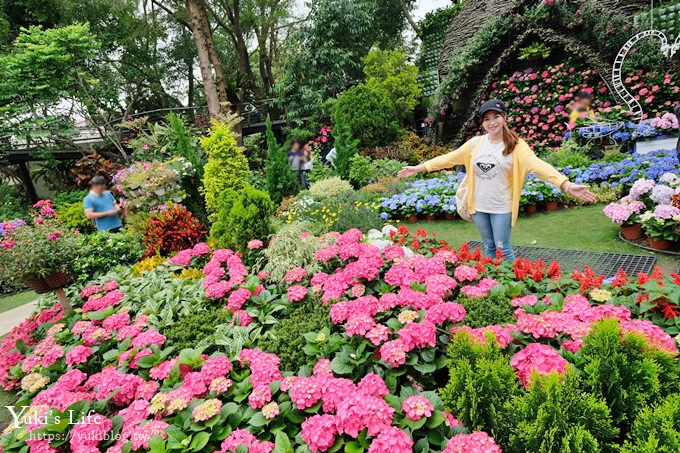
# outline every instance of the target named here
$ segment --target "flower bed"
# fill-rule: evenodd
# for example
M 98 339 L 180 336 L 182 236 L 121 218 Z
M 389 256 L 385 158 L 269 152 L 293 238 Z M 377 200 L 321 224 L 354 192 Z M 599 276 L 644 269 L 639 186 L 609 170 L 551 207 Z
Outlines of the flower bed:
M 154 312 L 134 301 L 137 292 L 154 282 L 166 288 L 175 279 L 153 271 L 140 277 L 106 277 L 80 290 L 78 310 L 65 315 L 55 306 L 34 315 L 4 338 L 0 355 L 0 385 L 18 391 L 20 403 L 30 406 L 17 428 L 11 425 L 0 439 L 4 452 L 20 451 L 27 446 L 36 451 L 247 451 L 324 451 L 411 452 L 536 451 L 530 427 L 542 423 L 543 411 L 533 410 L 535 404 L 548 404 L 535 392 L 591 394 L 583 404 L 565 408 L 565 427 L 554 433 L 557 444 L 570 438 L 565 429 L 581 429 L 591 444 L 632 445 L 646 440 L 632 428 L 641 415 L 677 392 L 677 347 L 671 335 L 679 332 L 677 297 L 680 292 L 680 276 L 642 275 L 632 278 L 621 273 L 607 282 L 587 269 L 563 276 L 558 265 L 520 260 L 513 264 L 481 257 L 479 250 L 454 250 L 431 236 L 388 227 L 366 237 L 357 230 L 331 234 L 316 256 L 323 270 L 312 275 L 302 268 L 290 269 L 281 288 L 267 283 L 268 274 L 246 267 L 238 254 L 200 244 L 176 256 L 170 269 L 203 267 L 202 290 L 190 297 L 204 306 L 223 306 L 235 325 L 211 357 L 191 348 L 175 352 L 164 334 L 169 324 L 149 321 Z M 281 370 L 278 356 L 256 348 L 257 342 L 292 306 L 303 303 L 328 304 L 333 327 L 306 333 L 304 352 L 317 363 L 313 368 Z M 470 328 L 465 318 L 484 303 L 516 310 L 499 324 Z M 609 373 L 598 374 L 596 364 L 606 359 L 604 344 L 626 360 L 601 365 L 618 367 L 620 381 L 610 381 Z M 509 419 L 511 413 L 526 430 L 504 429 L 494 412 Z M 182 309 L 169 294 L 162 311 Z M 597 388 L 616 388 L 629 400 L 601 392 Z M 483 310 L 474 316 L 490 316 Z

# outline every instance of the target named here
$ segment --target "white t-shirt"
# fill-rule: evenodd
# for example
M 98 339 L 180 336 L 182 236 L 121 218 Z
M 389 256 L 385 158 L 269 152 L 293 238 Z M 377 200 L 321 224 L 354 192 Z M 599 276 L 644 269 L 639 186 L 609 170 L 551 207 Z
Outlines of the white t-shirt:
M 505 214 L 512 212 L 512 196 L 511 185 L 513 161 L 512 154 L 503 157 L 504 143 L 493 144 L 489 142 L 488 135 L 483 135 L 482 143 L 474 157 L 473 163 L 474 181 L 474 203 L 476 211 L 493 214 Z M 472 144 L 473 150 L 478 145 Z

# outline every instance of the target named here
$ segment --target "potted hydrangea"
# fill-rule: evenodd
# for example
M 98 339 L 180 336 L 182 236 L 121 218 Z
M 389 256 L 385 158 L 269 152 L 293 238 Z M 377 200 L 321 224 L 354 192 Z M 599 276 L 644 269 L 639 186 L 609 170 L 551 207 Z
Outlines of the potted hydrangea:
M 642 201 L 633 199 L 629 195 L 621 199 L 619 203 L 611 203 L 604 208 L 603 213 L 614 222 L 620 224 L 623 237 L 628 240 L 635 240 L 639 239 L 643 236 L 641 220 L 638 214 L 645 209 L 645 205 Z
M 672 243 L 678 240 L 676 227 L 680 220 L 680 209 L 671 205 L 659 205 L 652 211 L 647 211 L 640 216 L 644 230 L 647 235 L 649 241 L 650 247 L 659 250 L 665 250 L 669 248 Z
M 79 249 L 78 232 L 70 229 L 59 222 L 49 200 L 41 200 L 33 206 L 38 211 L 34 214 L 32 225 L 21 220 L 3 221 L 0 230 L 3 236 L 0 245 L 0 279 L 13 282 L 22 282 L 39 294 L 55 291 L 65 311 L 72 309 L 62 289 L 72 282 L 71 264 Z

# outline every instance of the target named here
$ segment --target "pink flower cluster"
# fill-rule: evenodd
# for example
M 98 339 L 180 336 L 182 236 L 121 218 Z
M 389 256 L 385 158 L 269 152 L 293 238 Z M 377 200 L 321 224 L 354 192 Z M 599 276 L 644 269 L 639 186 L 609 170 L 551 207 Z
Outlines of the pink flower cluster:
M 477 285 L 467 285 L 462 287 L 461 290 L 466 296 L 471 297 L 482 297 L 487 295 L 491 288 L 497 285 L 498 283 L 495 279 L 487 278 L 482 278 Z
M 253 434 L 246 430 L 242 429 L 235 429 L 222 443 L 220 452 L 224 453 L 229 452 L 234 452 L 241 445 L 247 445 L 249 453 L 270 453 L 274 448 L 274 444 L 271 442 L 260 442 Z
M 466 331 L 481 343 L 486 343 L 486 335 L 492 335 L 501 348 L 506 348 L 513 340 L 512 332 L 517 329 L 514 325 L 509 324 L 505 326 L 495 325 L 472 329 L 469 326 L 455 327 L 451 329 L 451 333 L 454 334 L 459 331 Z
M 239 255 L 228 249 L 220 249 L 213 252 L 212 258 L 205 266 L 203 270 L 205 277 L 203 281 L 206 297 L 214 299 L 219 299 L 224 297 L 235 287 L 243 283 L 248 272 Z M 228 279 L 223 278 L 228 272 Z M 226 270 L 221 265 L 226 264 Z
M 494 442 L 493 438 L 484 432 L 479 431 L 468 434 L 459 434 L 451 438 L 447 444 L 446 448 L 442 453 L 501 453 L 500 447 Z
M 631 216 L 638 214 L 645 209 L 645 205 L 642 201 L 636 200 L 626 200 L 626 202 L 622 199 L 620 203 L 611 203 L 604 208 L 603 213 L 614 222 L 620 224 L 628 222 L 631 220 Z
M 528 386 L 531 376 L 535 372 L 541 375 L 547 375 L 553 372 L 566 373 L 567 360 L 562 357 L 559 353 L 549 346 L 538 343 L 531 343 L 512 357 L 509 364 L 517 371 L 518 377 L 524 386 Z
M 99 311 L 104 310 L 109 307 L 113 307 L 119 304 L 123 297 L 123 293 L 118 288 L 118 283 L 115 281 L 111 281 L 100 287 L 95 285 L 84 288 L 81 292 L 81 298 L 88 297 L 82 308 L 82 312 L 85 313 L 92 311 Z
M 188 266 L 191 264 L 192 258 L 205 255 L 210 253 L 210 248 L 207 244 L 203 243 L 198 243 L 192 248 L 183 250 L 179 252 L 173 257 L 169 260 L 175 265 Z

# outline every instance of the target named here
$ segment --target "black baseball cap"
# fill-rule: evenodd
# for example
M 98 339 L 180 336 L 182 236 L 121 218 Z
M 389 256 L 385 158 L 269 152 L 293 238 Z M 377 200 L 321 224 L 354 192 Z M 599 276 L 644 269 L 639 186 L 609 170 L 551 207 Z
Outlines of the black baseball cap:
M 482 117 L 486 112 L 491 111 L 495 111 L 501 113 L 506 113 L 506 108 L 505 104 L 502 100 L 496 99 L 492 99 L 483 103 L 479 108 L 479 117 Z

